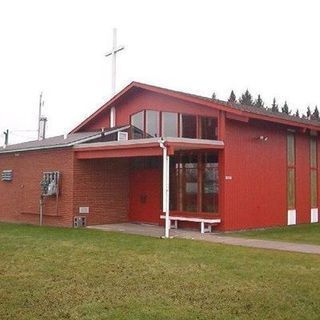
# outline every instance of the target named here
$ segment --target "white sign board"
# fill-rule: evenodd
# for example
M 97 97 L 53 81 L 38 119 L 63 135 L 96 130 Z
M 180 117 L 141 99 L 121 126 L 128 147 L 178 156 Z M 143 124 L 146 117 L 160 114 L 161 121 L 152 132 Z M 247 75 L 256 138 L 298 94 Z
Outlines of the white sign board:
M 89 212 L 89 207 L 79 207 L 79 214 L 88 214 Z

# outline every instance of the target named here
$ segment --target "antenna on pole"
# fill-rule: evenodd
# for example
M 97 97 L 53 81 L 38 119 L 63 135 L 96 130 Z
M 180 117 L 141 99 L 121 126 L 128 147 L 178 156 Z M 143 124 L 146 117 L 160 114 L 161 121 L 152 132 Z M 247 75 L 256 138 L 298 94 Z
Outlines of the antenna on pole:
M 43 116 L 42 115 L 42 109 L 44 105 L 43 95 L 42 91 L 40 94 L 39 105 L 38 122 L 38 140 L 42 140 L 45 139 L 46 129 L 47 118 Z

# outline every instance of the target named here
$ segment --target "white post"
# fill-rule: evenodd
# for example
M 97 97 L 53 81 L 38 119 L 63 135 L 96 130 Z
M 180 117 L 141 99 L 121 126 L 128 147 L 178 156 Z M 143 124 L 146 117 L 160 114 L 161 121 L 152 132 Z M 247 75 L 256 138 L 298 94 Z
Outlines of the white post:
M 170 208 L 169 204 L 170 196 L 169 198 L 169 193 L 170 171 L 170 157 L 169 157 L 167 152 L 166 153 L 166 226 L 167 238 L 169 238 L 169 233 L 171 225 L 171 223 L 169 217 L 169 212 L 170 214 L 169 208 Z M 165 149 L 167 150 L 167 148 Z
M 170 159 L 168 155 L 167 148 L 164 143 L 165 141 L 161 138 L 159 141 L 161 147 L 163 151 L 163 206 L 162 204 L 163 209 L 162 210 L 165 215 L 165 238 L 169 238 L 170 236 L 170 229 L 169 208 L 169 183 Z

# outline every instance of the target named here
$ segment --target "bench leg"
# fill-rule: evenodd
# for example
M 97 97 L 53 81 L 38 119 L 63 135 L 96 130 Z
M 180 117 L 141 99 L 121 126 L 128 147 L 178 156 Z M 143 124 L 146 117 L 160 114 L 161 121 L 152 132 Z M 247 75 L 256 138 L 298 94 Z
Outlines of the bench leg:
M 209 227 L 205 227 L 205 222 L 201 222 L 201 233 L 203 234 L 207 232 L 211 233 L 212 231 L 212 226 L 210 225 L 207 226 Z
M 170 229 L 178 229 L 178 221 L 176 220 L 170 220 Z

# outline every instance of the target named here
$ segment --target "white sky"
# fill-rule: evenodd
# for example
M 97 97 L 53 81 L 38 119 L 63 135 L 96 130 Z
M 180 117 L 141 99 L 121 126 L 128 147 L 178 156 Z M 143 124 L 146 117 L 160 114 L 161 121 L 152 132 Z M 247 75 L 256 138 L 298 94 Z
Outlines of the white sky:
M 45 101 L 44 115 L 48 117 L 48 136 L 62 134 L 70 130 L 99 107 L 110 97 L 111 60 L 103 55 L 112 47 L 112 27 L 118 27 L 118 43 L 127 46 L 118 56 L 118 69 L 117 90 L 134 80 L 198 94 L 209 96 L 215 91 L 218 99 L 227 99 L 232 88 L 239 95 L 247 88 L 255 95 L 260 93 L 265 102 L 270 105 L 275 95 L 281 105 L 287 100 L 290 108 L 305 111 L 307 105 L 313 106 L 320 103 L 319 77 L 320 73 L 320 5 L 319 1 L 290 1 L 280 0 L 252 1 L 248 0 L 236 1 L 182 1 L 177 0 L 139 1 L 97 1 L 93 0 L 35 1 L 0 0 L 0 144 L 4 143 L 2 130 L 11 129 L 10 143 L 36 138 L 36 132 L 24 132 L 20 130 L 36 130 L 39 94 L 43 89 Z

